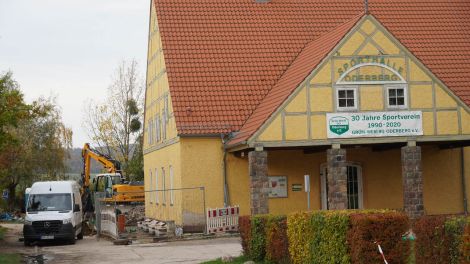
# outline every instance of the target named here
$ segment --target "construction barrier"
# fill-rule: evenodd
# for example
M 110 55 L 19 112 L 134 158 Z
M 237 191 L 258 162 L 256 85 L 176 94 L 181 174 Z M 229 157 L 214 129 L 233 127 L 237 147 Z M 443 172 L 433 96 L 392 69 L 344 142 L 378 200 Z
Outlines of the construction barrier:
M 103 234 L 107 235 L 115 239 L 119 238 L 118 237 L 117 225 L 116 220 L 116 213 L 114 207 L 110 206 L 107 206 L 103 207 L 100 214 L 101 214 L 101 228 L 100 233 Z
M 239 207 L 240 206 L 235 206 L 231 207 L 228 207 L 212 209 L 207 209 L 207 233 L 214 233 L 232 231 L 238 231 Z

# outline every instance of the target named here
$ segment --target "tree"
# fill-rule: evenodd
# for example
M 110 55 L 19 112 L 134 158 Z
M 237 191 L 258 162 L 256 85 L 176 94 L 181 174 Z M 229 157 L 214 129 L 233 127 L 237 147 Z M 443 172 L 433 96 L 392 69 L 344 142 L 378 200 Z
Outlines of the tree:
M 19 122 L 18 126 L 10 128 L 10 133 L 15 136 L 15 141 L 10 141 L 0 154 L 0 184 L 8 189 L 10 194 L 9 205 L 10 211 L 16 206 L 15 201 L 17 186 L 21 185 L 23 189 L 32 184 L 32 182 L 42 180 L 64 180 L 66 171 L 65 162 L 68 155 L 68 151 L 72 146 L 72 131 L 62 123 L 60 110 L 52 99 L 40 99 L 33 104 L 42 111 L 41 115 L 36 115 L 34 118 L 24 119 Z
M 17 127 L 20 120 L 30 118 L 32 107 L 31 105 L 27 105 L 24 101 L 23 95 L 19 89 L 17 82 L 12 78 L 12 72 L 8 72 L 0 76 L 0 152 L 7 142 L 11 142 L 14 141 L 14 137 L 10 134 L 8 130 L 12 127 Z
M 107 95 L 104 101 L 98 102 L 91 100 L 84 106 L 85 117 L 83 121 L 83 125 L 87 131 L 95 146 L 106 154 L 113 157 L 121 162 L 123 170 L 124 176 L 129 177 L 130 172 L 129 167 L 129 163 L 135 150 L 140 148 L 135 145 L 141 144 L 139 139 L 142 133 L 142 125 L 144 88 L 143 81 L 138 72 L 137 66 L 137 61 L 133 60 L 129 62 L 123 61 L 116 70 L 112 78 L 112 82 L 108 89 Z M 136 165 L 140 162 L 132 162 Z
M 128 166 L 128 172 L 131 177 L 131 180 L 136 181 L 142 181 L 144 180 L 143 159 L 143 135 L 141 132 L 138 137 L 137 144 L 135 145 L 133 154 Z
M 41 98 L 29 105 L 24 102 L 19 86 L 12 78 L 12 74 L 8 73 L 0 78 L 0 92 L 1 102 L 0 106 L 2 118 L 10 122 L 1 123 L 2 147 L 0 154 L 0 186 L 8 189 L 10 194 L 9 205 L 10 211 L 16 206 L 16 191 L 18 185 L 22 185 L 23 189 L 30 185 L 35 180 L 63 179 L 65 175 L 65 160 L 72 145 L 72 131 L 63 124 L 60 110 L 53 98 L 45 99 Z

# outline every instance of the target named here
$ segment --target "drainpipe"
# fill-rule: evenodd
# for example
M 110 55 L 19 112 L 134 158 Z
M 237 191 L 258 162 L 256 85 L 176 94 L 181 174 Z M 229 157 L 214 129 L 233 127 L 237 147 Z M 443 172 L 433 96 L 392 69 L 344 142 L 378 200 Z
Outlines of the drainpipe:
M 225 146 L 225 143 L 228 141 L 227 136 L 229 136 L 225 134 L 221 134 L 221 139 L 222 141 L 224 154 L 223 155 L 223 178 L 224 198 L 224 207 L 230 206 L 229 205 L 230 203 L 228 186 L 227 179 L 227 164 L 226 166 L 227 160 L 227 150 Z
M 463 199 L 464 213 L 467 217 L 468 213 L 468 203 L 466 187 L 465 170 L 465 159 L 464 148 L 462 147 L 460 148 L 461 160 L 461 177 L 462 185 Z

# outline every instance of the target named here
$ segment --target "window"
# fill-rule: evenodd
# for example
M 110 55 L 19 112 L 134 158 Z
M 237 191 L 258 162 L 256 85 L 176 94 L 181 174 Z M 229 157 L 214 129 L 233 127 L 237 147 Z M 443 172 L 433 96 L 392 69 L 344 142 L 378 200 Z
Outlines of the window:
M 160 142 L 161 138 L 160 131 L 160 117 L 157 115 L 155 119 L 155 123 L 156 137 L 156 142 Z
M 165 179 L 165 170 L 162 166 L 162 188 L 163 192 L 162 203 L 164 206 L 166 203 L 166 193 L 165 188 L 166 190 Z
M 166 138 L 166 133 L 167 121 L 165 117 L 166 116 L 166 112 L 164 109 L 162 116 L 162 123 L 161 134 L 162 140 L 165 140 Z
M 169 109 L 168 101 L 169 99 L 167 94 L 164 99 L 164 114 L 163 118 L 167 121 L 168 121 Z
M 150 184 L 150 191 L 152 190 L 152 187 L 153 183 L 152 185 L 153 180 L 152 176 L 152 172 L 153 171 L 149 170 Z M 153 202 L 152 196 L 152 192 L 149 193 L 149 199 L 151 204 L 153 203 L 152 200 Z
M 362 170 L 361 166 L 357 164 L 352 163 L 348 163 L 346 172 L 347 176 L 347 191 L 348 209 L 362 209 L 363 207 Z M 322 164 L 320 169 L 321 189 L 321 204 L 323 210 L 328 210 L 328 179 L 327 174 L 328 172 L 326 164 Z
M 169 167 L 170 181 L 170 205 L 173 205 L 174 203 L 174 194 L 173 187 L 174 189 L 173 183 L 174 179 L 173 178 L 173 170 L 172 166 Z
M 156 168 L 155 171 L 155 196 L 156 198 L 155 199 L 157 205 L 159 202 L 159 198 L 158 183 L 158 168 Z
M 152 120 L 150 120 L 149 119 L 147 128 L 148 136 L 148 143 L 150 146 L 153 142 L 152 141 L 153 127 Z
M 357 109 L 357 97 L 356 93 L 357 89 L 355 88 L 337 88 L 337 109 L 340 110 L 353 110 Z
M 407 104 L 406 87 L 407 86 L 401 85 L 396 85 L 392 86 L 389 86 L 385 89 L 387 89 L 387 97 L 388 107 L 391 108 L 406 108 Z

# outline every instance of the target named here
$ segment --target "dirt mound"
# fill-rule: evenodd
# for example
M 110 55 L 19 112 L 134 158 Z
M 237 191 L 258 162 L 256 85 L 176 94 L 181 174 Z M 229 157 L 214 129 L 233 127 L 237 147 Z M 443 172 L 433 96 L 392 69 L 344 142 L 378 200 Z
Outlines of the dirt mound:
M 144 205 L 140 205 L 132 208 L 126 213 L 126 226 L 132 226 L 137 225 L 137 222 L 140 221 L 144 220 L 145 216 L 145 207 Z

